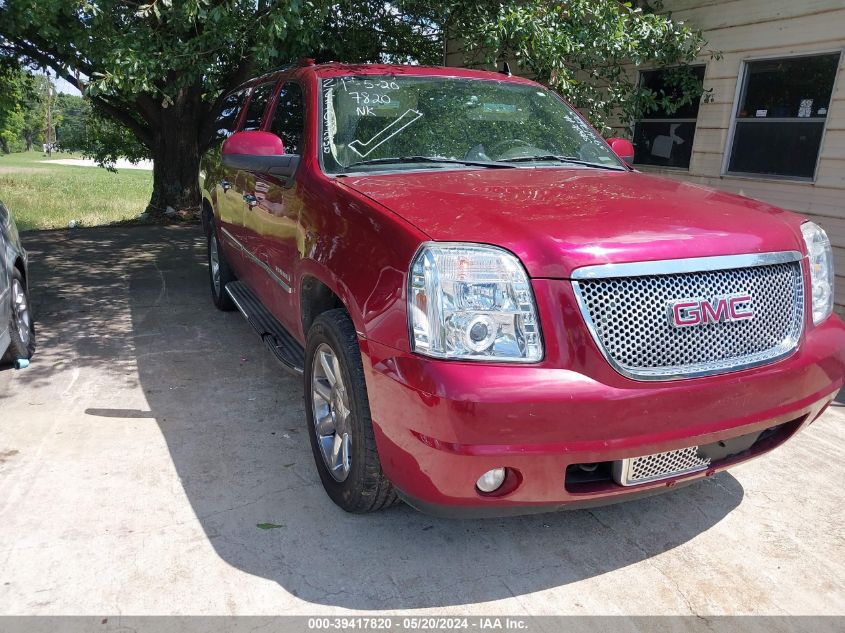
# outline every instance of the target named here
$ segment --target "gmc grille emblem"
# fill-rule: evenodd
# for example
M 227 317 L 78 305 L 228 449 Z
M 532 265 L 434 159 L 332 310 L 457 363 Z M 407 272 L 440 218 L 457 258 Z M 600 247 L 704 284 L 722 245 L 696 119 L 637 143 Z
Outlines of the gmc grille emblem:
M 673 301 L 668 304 L 668 317 L 671 324 L 676 327 L 686 327 L 700 325 L 710 325 L 725 322 L 748 320 L 753 318 L 752 295 L 738 293 L 736 294 L 717 296 L 712 299 L 698 298 L 687 298 Z

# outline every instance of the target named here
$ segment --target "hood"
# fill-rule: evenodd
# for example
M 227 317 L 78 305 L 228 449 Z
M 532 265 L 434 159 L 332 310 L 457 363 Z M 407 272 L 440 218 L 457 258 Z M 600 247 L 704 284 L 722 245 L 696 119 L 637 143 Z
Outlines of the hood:
M 804 249 L 800 231 L 801 216 L 758 201 L 693 184 L 638 173 L 579 168 L 453 170 L 343 177 L 337 181 L 380 203 L 435 240 L 477 242 L 501 246 L 518 255 L 533 278 L 568 278 L 574 269 L 588 265 L 779 251 Z

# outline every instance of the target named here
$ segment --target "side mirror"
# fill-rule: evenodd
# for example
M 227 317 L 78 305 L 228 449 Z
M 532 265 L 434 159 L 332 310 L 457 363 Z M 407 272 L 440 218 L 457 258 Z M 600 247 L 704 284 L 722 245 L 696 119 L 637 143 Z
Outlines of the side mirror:
M 632 164 L 634 159 L 635 152 L 633 144 L 629 140 L 622 138 L 615 137 L 607 140 L 608 143 L 615 154 L 627 164 Z
M 225 166 L 234 169 L 263 173 L 286 177 L 291 177 L 296 170 L 299 160 L 299 155 L 285 154 L 282 140 L 273 133 L 261 131 L 242 131 L 234 134 L 225 141 L 222 148 L 222 161 Z

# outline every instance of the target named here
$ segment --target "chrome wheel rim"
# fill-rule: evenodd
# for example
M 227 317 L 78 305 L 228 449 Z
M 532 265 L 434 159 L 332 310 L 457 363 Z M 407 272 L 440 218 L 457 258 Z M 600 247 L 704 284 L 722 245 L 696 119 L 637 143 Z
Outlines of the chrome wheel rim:
M 25 290 L 19 280 L 13 278 L 12 287 L 12 305 L 13 319 L 20 339 L 24 346 L 28 346 L 31 338 L 31 327 L 32 323 Z
M 324 462 L 331 476 L 339 483 L 347 479 L 351 466 L 351 432 L 349 398 L 337 357 L 328 344 L 320 344 L 313 357 L 311 372 L 312 409 L 316 439 Z
M 220 267 L 218 245 L 216 235 L 212 234 L 210 245 L 209 255 L 212 281 L 215 293 L 219 296 L 221 283 L 220 276 Z

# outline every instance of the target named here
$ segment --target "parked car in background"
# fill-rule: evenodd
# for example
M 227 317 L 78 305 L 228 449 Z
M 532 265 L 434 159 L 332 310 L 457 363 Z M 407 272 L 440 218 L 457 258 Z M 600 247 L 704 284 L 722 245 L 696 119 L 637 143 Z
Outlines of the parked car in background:
M 306 63 L 249 81 L 224 98 L 217 147 L 206 157 L 201 178 L 211 291 L 218 309 L 239 309 L 286 368 L 303 376 L 307 421 L 315 462 L 325 490 L 336 504 L 352 513 L 379 510 L 400 498 L 420 509 L 441 514 L 499 515 L 593 505 L 647 495 L 700 479 L 771 450 L 814 421 L 836 396 L 845 375 L 845 326 L 833 312 L 833 275 L 830 243 L 822 228 L 800 216 L 751 199 L 635 172 L 629 165 L 633 147 L 623 139 L 604 140 L 557 95 L 532 81 L 500 74 L 451 68 Z
M 35 350 L 35 328 L 27 292 L 27 254 L 21 243 L 13 217 L 4 204 L 0 201 L 0 365 L 20 365 L 31 358 Z

